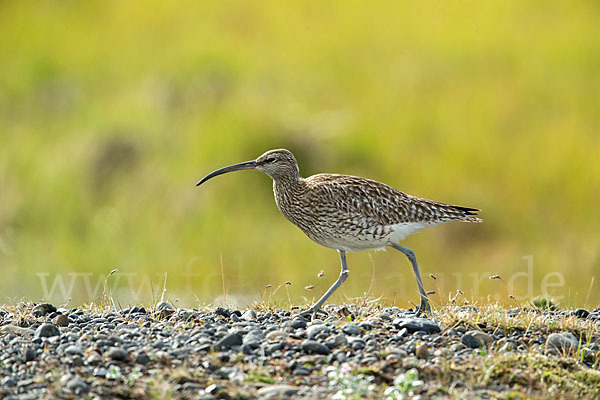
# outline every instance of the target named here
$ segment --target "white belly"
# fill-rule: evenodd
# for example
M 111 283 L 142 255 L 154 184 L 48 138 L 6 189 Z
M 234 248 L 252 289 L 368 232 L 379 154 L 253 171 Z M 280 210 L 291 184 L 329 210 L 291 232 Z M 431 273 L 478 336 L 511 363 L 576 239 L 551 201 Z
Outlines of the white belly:
M 439 224 L 437 223 L 417 222 L 419 223 L 403 223 L 386 226 L 361 232 L 348 232 L 329 236 L 325 238 L 308 236 L 321 245 L 331 248 L 353 252 L 371 249 L 382 249 L 392 244 L 396 244 L 409 235 L 417 232 L 427 227 Z

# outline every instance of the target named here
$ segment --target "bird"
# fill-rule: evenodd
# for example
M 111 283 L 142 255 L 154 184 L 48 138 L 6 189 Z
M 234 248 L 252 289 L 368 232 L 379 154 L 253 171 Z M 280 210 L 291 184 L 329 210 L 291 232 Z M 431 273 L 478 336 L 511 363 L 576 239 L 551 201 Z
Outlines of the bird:
M 378 181 L 355 176 L 329 173 L 316 174 L 306 178 L 301 177 L 297 161 L 291 151 L 284 149 L 274 149 L 266 152 L 254 160 L 238 163 L 215 170 L 198 181 L 196 187 L 219 175 L 240 170 L 258 170 L 272 178 L 276 205 L 283 216 L 299 228 L 313 241 L 323 246 L 338 250 L 341 262 L 341 274 L 327 291 L 309 308 L 299 314 L 308 316 L 323 312 L 322 307 L 327 300 L 348 278 L 349 272 L 345 252 L 355 252 L 370 249 L 382 249 L 390 247 L 403 253 L 410 261 L 416 280 L 421 303 L 415 309 L 417 316 L 431 312 L 428 295 L 424 287 L 414 251 L 398 244 L 407 236 L 425 228 L 452 221 L 460 221 L 476 223 L 483 222 L 477 216 L 480 210 L 475 208 L 452 205 L 412 196 Z

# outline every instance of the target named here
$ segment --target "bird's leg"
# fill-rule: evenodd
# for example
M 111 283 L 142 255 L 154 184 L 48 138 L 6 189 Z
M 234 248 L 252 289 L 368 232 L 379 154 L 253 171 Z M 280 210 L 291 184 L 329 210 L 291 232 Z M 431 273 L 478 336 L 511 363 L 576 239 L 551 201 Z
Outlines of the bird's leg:
M 347 266 L 346 255 L 344 250 L 338 250 L 340 255 L 341 261 L 341 271 L 339 277 L 320 299 L 311 307 L 307 310 L 299 314 L 302 315 L 312 315 L 313 320 L 317 312 L 325 312 L 320 308 L 325 302 L 342 284 L 348 278 L 349 270 Z
M 420 274 L 415 254 L 412 250 L 397 244 L 392 244 L 391 247 L 404 253 L 410 261 L 412 265 L 413 271 L 415 275 L 419 291 L 421 301 L 419 306 L 417 309 L 417 314 L 427 313 L 431 311 L 431 308 L 429 304 L 428 299 Z

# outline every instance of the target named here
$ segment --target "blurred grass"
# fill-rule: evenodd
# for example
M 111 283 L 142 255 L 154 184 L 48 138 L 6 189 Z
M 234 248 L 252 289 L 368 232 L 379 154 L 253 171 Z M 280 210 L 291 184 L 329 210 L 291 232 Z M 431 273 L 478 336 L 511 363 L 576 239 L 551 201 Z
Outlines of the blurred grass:
M 461 288 L 469 298 L 491 296 L 506 301 L 507 289 L 484 277 L 498 273 L 507 280 L 528 268 L 524 256 L 533 255 L 532 293 L 525 278 L 516 278 L 515 294 L 538 296 L 546 273 L 559 272 L 566 283 L 549 291 L 567 305 L 598 305 L 600 297 L 589 282 L 599 275 L 600 121 L 600 6 L 594 1 L 505 1 L 445 3 L 384 2 L 374 5 L 352 1 L 340 6 L 318 2 L 130 2 L 20 1 L 0 4 L 0 265 L 3 272 L 0 293 L 4 298 L 43 298 L 39 273 L 48 273 L 48 282 L 61 275 L 68 286 L 70 273 L 90 274 L 91 287 L 117 266 L 123 287 L 130 281 L 144 295 L 160 293 L 166 271 L 168 291 L 183 302 L 212 301 L 222 294 L 221 258 L 227 293 L 257 300 L 266 285 L 291 281 L 292 301 L 319 295 L 339 273 L 336 252 L 314 244 L 279 215 L 272 198 L 270 179 L 253 171 L 220 177 L 197 190 L 194 182 L 215 168 L 256 157 L 269 148 L 287 147 L 297 155 L 303 176 L 321 172 L 340 172 L 371 177 L 415 195 L 482 209 L 483 225 L 450 224 L 415 235 L 403 243 L 417 252 L 423 274 L 436 273 L 444 296 Z M 374 278 L 372 293 L 404 306 L 418 297 L 409 264 L 402 255 L 390 251 L 376 255 L 366 252 L 349 255 L 351 276 L 336 300 L 362 295 Z M 88 301 L 82 275 L 73 287 L 73 302 Z M 310 293 L 302 288 L 311 283 L 318 287 Z M 322 268 L 327 277 L 315 277 Z

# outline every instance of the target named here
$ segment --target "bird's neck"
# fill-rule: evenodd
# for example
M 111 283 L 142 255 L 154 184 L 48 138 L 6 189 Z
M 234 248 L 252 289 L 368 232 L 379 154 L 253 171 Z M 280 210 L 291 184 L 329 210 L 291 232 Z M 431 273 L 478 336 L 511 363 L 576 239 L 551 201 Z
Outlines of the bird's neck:
M 273 185 L 275 193 L 285 193 L 294 194 L 304 186 L 304 180 L 300 176 L 296 175 L 288 175 L 274 179 L 273 180 Z
M 277 206 L 286 218 L 290 219 L 289 211 L 302 195 L 303 192 L 306 185 L 303 178 L 297 176 L 293 177 L 288 177 L 284 179 L 273 179 L 273 189 Z

